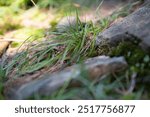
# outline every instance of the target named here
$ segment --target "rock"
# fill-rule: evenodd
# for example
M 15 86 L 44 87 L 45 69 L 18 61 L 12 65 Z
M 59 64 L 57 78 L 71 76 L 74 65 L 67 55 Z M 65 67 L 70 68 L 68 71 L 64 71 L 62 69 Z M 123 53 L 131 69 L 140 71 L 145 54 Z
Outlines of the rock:
M 64 32 L 65 32 L 71 29 L 75 29 L 78 24 L 78 21 L 76 17 L 72 16 L 67 16 L 69 17 L 65 17 L 60 20 L 56 27 L 57 31 L 61 33 Z
M 57 72 L 52 74 L 47 75 L 44 77 L 40 79 L 37 79 L 29 83 L 27 83 L 19 87 L 12 87 L 6 90 L 5 89 L 5 94 L 8 99 L 26 99 L 30 97 L 31 95 L 35 94 L 46 95 L 50 95 L 57 90 L 63 86 L 65 82 L 70 81 L 72 81 L 79 78 L 81 73 L 83 70 L 87 71 L 87 74 L 89 74 L 89 77 L 94 80 L 95 79 L 112 72 L 116 72 L 116 71 L 125 69 L 127 66 L 127 64 L 123 57 L 117 57 L 111 58 L 104 56 L 101 56 L 93 58 L 87 60 L 84 64 L 80 65 L 75 65 L 68 68 L 62 71 Z M 9 84 L 8 83 L 5 87 L 5 88 L 8 87 Z
M 133 40 L 137 39 L 141 41 L 140 45 L 143 49 L 148 50 L 150 49 L 150 8 L 148 7 L 143 7 L 141 8 L 140 8 L 136 11 L 125 18 L 122 21 L 112 25 L 112 26 L 101 33 L 99 35 L 96 40 L 96 45 L 99 46 L 99 44 L 105 40 L 113 46 L 124 40 L 130 40 L 135 41 Z

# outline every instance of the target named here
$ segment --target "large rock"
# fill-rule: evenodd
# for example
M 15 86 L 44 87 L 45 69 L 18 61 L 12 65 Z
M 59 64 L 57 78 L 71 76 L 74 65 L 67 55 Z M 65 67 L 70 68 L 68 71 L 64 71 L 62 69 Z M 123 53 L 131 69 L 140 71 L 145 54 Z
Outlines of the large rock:
M 105 40 L 113 46 L 120 42 L 124 40 L 133 40 L 137 39 L 141 41 L 140 45 L 145 49 L 149 50 L 150 48 L 150 8 L 148 7 L 144 7 L 140 8 L 136 11 L 125 18 L 122 21 L 117 23 L 113 25 L 112 26 L 101 33 L 99 35 L 96 40 L 96 45 L 98 46 Z
M 65 82 L 74 80 L 79 78 L 83 70 L 87 71 L 87 74 L 89 74 L 89 78 L 93 79 L 99 78 L 103 75 L 105 75 L 112 72 L 116 72 L 116 71 L 125 69 L 127 66 L 127 64 L 123 57 L 117 57 L 111 58 L 104 56 L 99 56 L 101 57 L 97 57 L 89 59 L 83 64 L 81 65 L 76 65 L 72 66 L 69 68 L 62 71 L 51 74 L 44 77 L 40 79 L 35 80 L 29 83 L 27 83 L 18 87 L 16 86 L 11 87 L 7 86 L 11 84 L 7 83 L 5 87 L 5 95 L 6 95 L 8 99 L 25 99 L 29 97 L 34 94 L 46 95 L 50 95 L 61 87 L 65 84 Z M 10 88 L 7 88 L 8 87 Z

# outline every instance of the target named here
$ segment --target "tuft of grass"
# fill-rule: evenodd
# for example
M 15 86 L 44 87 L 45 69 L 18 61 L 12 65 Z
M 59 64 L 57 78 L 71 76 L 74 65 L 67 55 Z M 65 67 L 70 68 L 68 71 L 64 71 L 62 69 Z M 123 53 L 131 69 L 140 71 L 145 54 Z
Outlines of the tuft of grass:
M 11 62 L 10 62 L 5 66 L 6 72 L 7 75 L 13 73 L 11 72 L 16 71 L 15 76 L 19 77 L 17 76 L 23 75 L 28 73 L 32 73 L 45 67 L 52 67 L 58 64 L 62 64 L 61 65 L 65 64 L 67 65 L 77 63 L 91 56 L 94 56 L 95 52 L 95 47 L 94 45 L 96 36 L 100 30 L 99 27 L 95 26 L 92 22 L 86 23 L 87 24 L 81 22 L 78 16 L 76 18 L 76 25 L 72 27 L 71 24 L 66 31 L 61 33 L 56 31 L 54 32 L 49 32 L 52 38 L 42 42 L 42 41 L 36 44 L 30 43 L 27 47 L 23 52 L 19 53 L 15 56 L 14 57 Z

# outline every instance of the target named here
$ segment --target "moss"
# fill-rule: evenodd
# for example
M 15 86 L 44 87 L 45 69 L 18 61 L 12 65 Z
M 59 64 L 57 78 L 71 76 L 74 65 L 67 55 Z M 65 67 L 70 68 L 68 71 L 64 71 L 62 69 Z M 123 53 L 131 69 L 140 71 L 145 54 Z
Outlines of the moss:
M 150 72 L 150 53 L 146 52 L 139 47 L 139 42 L 120 42 L 118 46 L 111 48 L 111 52 L 110 50 L 109 55 L 113 57 L 114 56 L 124 56 L 128 64 L 128 69 L 117 76 L 118 77 L 124 77 L 124 79 L 129 78 L 129 81 L 133 80 L 133 74 L 136 74 L 135 78 L 136 77 L 135 81 L 136 83 L 133 92 L 131 94 L 123 96 L 122 99 L 149 99 L 150 97 L 150 95 L 147 93 L 150 91 L 149 84 L 150 78 L 149 80 Z M 124 86 L 128 89 L 130 86 L 125 83 L 125 81 L 121 81 Z M 144 87 L 144 91 L 142 93 L 141 91 Z M 141 93 L 141 94 L 139 97 L 138 95 Z
M 135 44 L 131 42 L 121 42 L 117 47 L 113 48 L 112 49 L 110 55 L 113 56 L 118 56 L 122 55 L 126 58 L 129 63 L 129 64 L 133 65 L 138 62 L 142 61 L 142 59 L 145 55 L 146 54 L 138 45 L 138 43 L 135 43 Z
M 108 54 L 111 50 L 110 46 L 107 40 L 102 40 L 102 41 L 96 49 L 97 50 L 97 54 L 100 55 L 108 55 Z M 112 54 L 113 54 L 113 53 L 112 52 Z
M 111 50 L 110 55 L 113 56 L 124 56 L 129 65 L 130 70 L 133 72 L 135 72 L 139 74 L 137 75 L 144 76 L 146 75 L 149 74 L 150 66 L 150 54 L 141 49 L 138 45 L 138 43 L 130 42 L 123 42 L 121 43 L 116 47 Z

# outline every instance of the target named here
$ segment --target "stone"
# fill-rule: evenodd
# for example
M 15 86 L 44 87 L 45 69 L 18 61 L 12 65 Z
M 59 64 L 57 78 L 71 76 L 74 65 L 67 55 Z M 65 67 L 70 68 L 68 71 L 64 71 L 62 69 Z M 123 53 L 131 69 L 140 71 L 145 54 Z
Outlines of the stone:
M 58 23 L 56 27 L 57 31 L 61 33 L 65 32 L 72 29 L 75 29 L 78 24 L 78 21 L 76 17 L 74 16 L 68 16 L 63 18 L 58 22 Z
M 74 65 L 61 71 L 56 72 L 52 74 L 45 75 L 43 78 L 34 80 L 28 83 L 24 84 L 19 87 L 15 87 L 15 86 L 9 88 L 4 92 L 7 98 L 10 99 L 26 99 L 35 94 L 44 95 L 50 95 L 54 92 L 61 88 L 65 83 L 65 82 L 72 81 L 79 78 L 83 70 L 85 70 L 89 76 L 91 78 L 89 79 L 96 80 L 98 77 L 98 79 L 102 76 L 108 74 L 112 72 L 117 72 L 120 70 L 124 70 L 127 66 L 127 64 L 124 58 L 125 57 L 116 57 L 112 58 L 105 56 L 100 56 L 98 57 L 97 57 L 89 59 L 82 64 Z M 4 88 L 9 87 L 8 84 L 4 86 L 6 87 Z
M 149 50 L 150 48 L 150 8 L 148 7 L 142 7 L 140 8 L 122 20 L 123 21 L 118 22 L 102 32 L 102 33 L 99 34 L 96 40 L 96 46 L 98 46 L 105 40 L 112 46 L 114 46 L 118 44 L 118 43 L 122 41 L 129 40 L 134 41 L 136 39 L 140 41 L 140 46 L 145 50 Z

